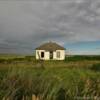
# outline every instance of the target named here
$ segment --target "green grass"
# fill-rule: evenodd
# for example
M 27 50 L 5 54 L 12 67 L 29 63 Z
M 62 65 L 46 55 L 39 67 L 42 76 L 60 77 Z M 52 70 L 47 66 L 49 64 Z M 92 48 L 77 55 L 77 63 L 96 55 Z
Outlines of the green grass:
M 79 55 L 75 55 L 77 56 L 73 56 L 65 57 L 67 58 L 64 60 L 68 61 L 78 61 L 89 60 L 87 61 L 95 60 L 93 61 L 98 60 L 100 61 L 100 55 L 89 56 L 87 55 L 88 56 L 84 55 L 85 56 Z
M 10 62 L 4 63 L 0 63 L 0 100 L 2 100 L 3 97 L 9 97 L 10 99 L 11 100 L 21 100 L 23 96 L 26 97 L 27 95 L 28 100 L 31 100 L 32 94 L 35 94 L 38 98 L 42 98 L 39 100 L 73 100 L 84 99 L 86 97 L 90 98 L 90 100 L 93 100 L 95 97 L 96 99 L 100 98 L 100 61 L 98 60 L 86 60 L 88 59 L 83 60 L 79 60 L 77 59 L 79 58 L 72 58 L 77 60 L 73 61 L 72 60 L 68 61 L 46 61 L 41 63 L 43 63 L 43 67 L 41 67 L 41 65 L 37 60 L 36 62 L 33 56 L 25 56 L 23 60 L 21 60 L 18 58 L 13 58 L 13 60 L 9 63 Z
M 35 61 L 35 56 L 29 56 L 21 55 L 17 55 L 11 54 L 13 55 L 7 54 L 0 54 L 0 63 L 6 63 L 20 61 L 21 62 L 22 61 L 26 62 L 27 61 Z M 63 61 L 66 62 L 70 62 L 83 61 L 100 61 L 100 56 L 99 55 L 97 56 L 80 56 L 82 55 L 78 56 L 77 55 L 75 56 L 66 56 L 65 60 Z M 50 61 L 50 63 L 53 62 L 53 63 L 58 61 Z
M 11 59 L 15 58 L 24 57 L 26 55 L 22 55 L 12 54 L 0 54 L 0 59 L 3 59 L 1 58 L 6 59 Z
M 77 68 L 48 68 L 42 69 L 42 68 L 24 67 L 14 67 L 12 68 L 8 68 L 8 70 L 5 68 L 1 70 L 0 71 L 0 77 L 1 81 L 0 88 L 1 98 L 4 96 L 11 96 L 17 99 L 18 100 L 18 97 L 25 95 L 29 96 L 30 98 L 30 95 L 35 94 L 42 97 L 43 100 L 63 100 L 61 99 L 56 99 L 60 96 L 60 98 L 64 98 L 60 95 L 65 95 L 65 97 L 70 98 L 67 100 L 73 100 L 78 97 L 90 96 L 91 97 L 100 96 L 100 74 L 99 72 L 95 72 L 89 69 L 79 68 L 75 69 Z M 65 93 L 61 92 L 59 91 L 65 91 Z M 16 97 L 17 93 L 19 95 Z

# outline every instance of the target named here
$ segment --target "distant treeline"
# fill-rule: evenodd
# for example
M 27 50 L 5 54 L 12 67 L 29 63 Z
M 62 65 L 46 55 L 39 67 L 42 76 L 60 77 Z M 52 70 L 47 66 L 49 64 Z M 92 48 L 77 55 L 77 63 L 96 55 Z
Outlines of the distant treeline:
M 35 61 L 35 56 L 25 56 L 21 57 L 8 58 L 4 57 L 6 58 L 0 58 L 0 63 L 9 63 L 16 62 L 29 61 L 27 62 L 31 61 L 29 62 L 34 61 Z M 72 61 L 76 61 L 89 60 L 87 61 L 96 60 L 100 60 L 100 56 L 66 56 L 65 61 L 65 62 Z
M 0 58 L 0 63 L 9 63 L 22 61 L 31 61 L 35 60 L 35 57 L 33 56 L 23 56 L 25 57 L 21 57 L 9 58 Z
M 85 56 L 78 55 L 74 56 L 71 56 L 67 57 L 66 55 L 65 61 L 75 61 L 88 60 L 100 60 L 100 56 Z

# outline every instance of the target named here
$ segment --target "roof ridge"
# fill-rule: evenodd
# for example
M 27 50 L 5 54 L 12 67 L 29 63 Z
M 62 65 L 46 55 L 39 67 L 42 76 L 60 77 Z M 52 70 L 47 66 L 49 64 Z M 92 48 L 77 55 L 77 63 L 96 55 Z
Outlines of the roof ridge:
M 48 42 L 50 43 L 45 43 L 36 48 L 36 50 L 46 50 L 50 51 L 51 49 L 51 51 L 60 50 L 65 50 L 65 48 L 55 42 Z

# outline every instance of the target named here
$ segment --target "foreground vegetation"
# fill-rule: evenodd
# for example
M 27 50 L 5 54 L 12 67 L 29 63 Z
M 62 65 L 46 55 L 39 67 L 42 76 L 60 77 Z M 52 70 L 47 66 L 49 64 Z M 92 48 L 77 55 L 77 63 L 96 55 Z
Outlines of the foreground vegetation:
M 40 100 L 85 100 L 99 100 L 100 98 L 100 60 L 97 58 L 95 58 L 95 61 L 93 57 L 90 61 L 90 59 L 80 58 L 83 60 L 79 60 L 79 56 L 75 57 L 71 58 L 73 57 L 66 58 L 66 59 L 65 61 L 59 61 L 61 62 L 55 61 L 49 61 L 43 62 L 35 61 L 34 57 L 30 56 L 26 56 L 22 57 L 18 57 L 6 59 L 5 62 L 2 62 L 0 64 L 0 100 L 9 98 L 9 100 L 23 100 L 32 100 L 32 97 L 33 95 Z M 6 61 L 10 59 L 11 61 L 6 62 Z M 22 60 L 18 59 L 21 58 Z M 67 60 L 68 59 L 70 59 L 71 60 Z

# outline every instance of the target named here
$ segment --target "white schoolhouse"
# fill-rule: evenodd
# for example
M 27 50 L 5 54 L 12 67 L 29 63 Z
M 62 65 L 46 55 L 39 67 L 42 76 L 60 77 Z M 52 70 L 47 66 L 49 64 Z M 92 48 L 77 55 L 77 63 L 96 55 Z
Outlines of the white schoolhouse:
M 36 51 L 36 57 L 37 61 L 38 59 L 45 60 L 64 60 L 65 58 L 65 51 L 66 49 L 58 44 L 53 42 L 49 42 L 47 43 L 46 43 L 40 46 L 35 49 Z

